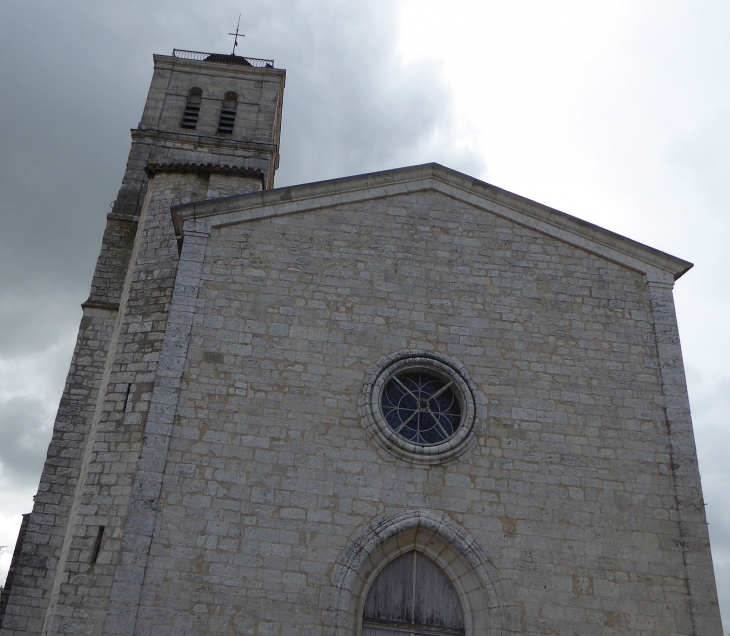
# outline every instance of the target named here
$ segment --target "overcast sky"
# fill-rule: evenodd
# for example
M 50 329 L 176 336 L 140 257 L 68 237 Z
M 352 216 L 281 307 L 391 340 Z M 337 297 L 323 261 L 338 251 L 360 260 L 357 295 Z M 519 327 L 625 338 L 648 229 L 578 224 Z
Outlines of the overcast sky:
M 153 53 L 169 54 L 174 47 L 228 53 L 239 12 L 245 37 L 237 52 L 276 60 L 276 66 L 287 70 L 280 169 L 276 177 L 279 186 L 432 161 L 436 161 L 694 262 L 696 266 L 678 282 L 675 291 L 725 632 L 730 632 L 730 375 L 730 247 L 730 3 L 722 0 L 533 1 L 327 0 L 22 1 L 0 0 L 0 343 L 0 546 L 0 581 L 4 580 L 22 514 L 30 510 L 80 319 L 110 202 L 116 198 L 129 148 L 129 131 L 139 120 L 151 77 Z

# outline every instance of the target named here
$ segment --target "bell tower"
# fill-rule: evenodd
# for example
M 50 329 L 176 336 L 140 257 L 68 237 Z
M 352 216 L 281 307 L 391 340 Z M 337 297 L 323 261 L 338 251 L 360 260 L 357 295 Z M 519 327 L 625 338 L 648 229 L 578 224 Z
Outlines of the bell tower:
M 274 68 L 273 61 L 229 55 L 204 53 L 175 49 L 172 56 L 154 55 L 154 73 L 139 127 L 132 131 L 132 146 L 122 186 L 113 208 L 113 213 L 138 216 L 149 177 L 160 172 L 195 173 L 210 183 L 210 197 L 206 191 L 201 198 L 211 198 L 273 187 L 275 170 L 278 166 L 281 118 L 285 71 Z
M 273 60 L 175 49 L 171 56 L 155 55 L 153 77 L 139 126 L 131 131 L 132 144 L 122 184 L 107 221 L 88 300 L 82 304 L 83 314 L 73 357 L 34 507 L 20 531 L 7 588 L 0 599 L 0 626 L 3 634 L 124 634 L 141 587 L 138 580 L 148 549 L 136 539 L 140 526 L 151 521 L 144 513 L 156 510 L 158 489 L 138 476 L 150 467 L 139 463 L 142 444 L 155 444 L 149 406 L 153 393 L 164 392 L 166 370 L 158 367 L 178 263 L 178 247 L 170 211 L 172 205 L 271 189 L 279 159 L 279 145 L 285 70 L 275 69 Z

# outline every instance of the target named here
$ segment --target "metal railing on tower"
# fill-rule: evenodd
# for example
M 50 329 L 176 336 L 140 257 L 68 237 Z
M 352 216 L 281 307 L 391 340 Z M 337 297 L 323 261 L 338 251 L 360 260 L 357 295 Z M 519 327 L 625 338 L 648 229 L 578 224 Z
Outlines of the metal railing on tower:
M 173 57 L 181 59 L 215 62 L 221 63 L 234 64 L 259 68 L 274 68 L 274 60 L 245 57 L 236 55 L 212 53 L 177 49 L 173 49 Z

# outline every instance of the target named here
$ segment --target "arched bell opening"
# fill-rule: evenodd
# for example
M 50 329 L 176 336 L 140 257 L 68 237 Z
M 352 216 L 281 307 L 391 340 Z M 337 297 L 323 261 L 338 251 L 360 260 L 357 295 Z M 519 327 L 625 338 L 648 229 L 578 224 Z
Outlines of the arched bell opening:
M 226 92 L 222 103 L 217 132 L 220 133 L 232 133 L 234 129 L 238 99 L 238 95 L 234 92 Z
M 185 108 L 182 120 L 180 124 L 182 128 L 195 129 L 197 125 L 202 102 L 203 90 L 197 87 L 194 87 L 189 90 Z

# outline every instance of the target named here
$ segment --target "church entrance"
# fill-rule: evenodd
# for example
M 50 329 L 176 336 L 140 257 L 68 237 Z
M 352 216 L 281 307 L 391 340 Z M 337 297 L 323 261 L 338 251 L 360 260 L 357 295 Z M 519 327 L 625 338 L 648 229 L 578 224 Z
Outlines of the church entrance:
M 413 550 L 393 560 L 380 572 L 369 589 L 363 612 L 362 636 L 446 636 L 464 635 L 464 621 L 462 607 L 452 583 L 441 569 L 427 557 L 419 552 Z

